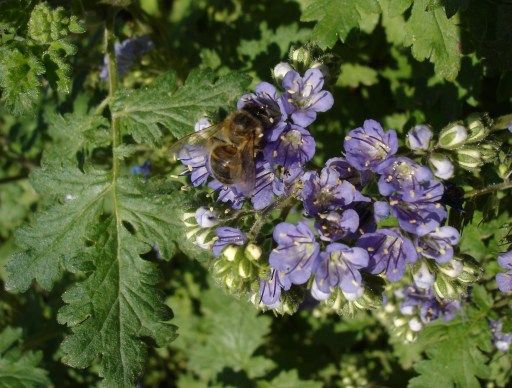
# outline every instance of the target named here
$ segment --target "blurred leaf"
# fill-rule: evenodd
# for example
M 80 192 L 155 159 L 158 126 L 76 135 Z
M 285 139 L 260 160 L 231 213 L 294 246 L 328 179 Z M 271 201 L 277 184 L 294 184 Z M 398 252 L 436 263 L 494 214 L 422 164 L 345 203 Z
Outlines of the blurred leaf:
M 370 67 L 358 64 L 346 63 L 341 65 L 341 73 L 336 83 L 338 85 L 345 87 L 349 86 L 354 88 L 360 85 L 370 86 L 376 84 L 378 80 L 377 72 Z

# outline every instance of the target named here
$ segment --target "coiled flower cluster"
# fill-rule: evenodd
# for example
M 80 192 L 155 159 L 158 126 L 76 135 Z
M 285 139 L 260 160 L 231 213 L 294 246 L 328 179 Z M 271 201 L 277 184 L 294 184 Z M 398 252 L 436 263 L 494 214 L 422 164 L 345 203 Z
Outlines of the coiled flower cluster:
M 455 228 L 445 225 L 447 210 L 443 201 L 444 186 L 429 167 L 399 153 L 399 140 L 395 130 L 385 130 L 378 121 L 372 119 L 332 140 L 340 143 L 340 154 L 330 159 L 318 170 L 310 169 L 308 165 L 315 153 L 315 140 L 309 129 L 319 114 L 333 107 L 333 96 L 324 88 L 324 68 L 318 64 L 311 64 L 304 74 L 299 74 L 289 63 L 279 63 L 273 73 L 278 86 L 262 81 L 251 94 L 240 97 L 238 108 L 257 103 L 273 104 L 280 117 L 265 134 L 262 146 L 256 157 L 256 181 L 254 190 L 249 193 L 240 191 L 234 186 L 224 186 L 210 175 L 207 150 L 200 145 L 188 145 L 180 156 L 194 187 L 206 185 L 214 192 L 210 194 L 223 206 L 213 204 L 186 216 L 190 231 L 187 237 L 194 238 L 198 245 L 211 251 L 216 258 L 213 268 L 215 274 L 232 292 L 248 294 L 257 306 L 283 313 L 295 311 L 308 292 L 315 300 L 324 302 L 338 313 L 381 305 L 383 283 L 394 284 L 399 288 L 406 284 L 427 294 L 431 305 L 444 306 L 464 294 L 466 285 L 478 276 L 476 269 L 462 257 L 456 254 L 460 234 Z M 408 135 L 408 145 L 424 143 L 426 134 L 415 127 Z M 204 118 L 196 126 L 197 131 L 210 124 Z

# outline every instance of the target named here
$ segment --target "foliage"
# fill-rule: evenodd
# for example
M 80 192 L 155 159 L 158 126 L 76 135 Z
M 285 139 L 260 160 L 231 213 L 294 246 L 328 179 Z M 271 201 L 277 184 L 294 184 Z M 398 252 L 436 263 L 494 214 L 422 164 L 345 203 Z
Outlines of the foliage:
M 495 257 L 508 250 L 512 239 L 510 180 L 512 137 L 507 129 L 512 122 L 511 3 L 469 0 L 268 0 L 253 2 L 238 0 L 180 0 L 169 2 L 152 0 L 78 1 L 0 0 L 0 313 L 0 386 L 196 386 L 301 387 L 374 385 L 424 387 L 435 381 L 444 387 L 510 386 L 512 357 L 496 348 L 496 335 L 488 321 L 501 319 L 504 332 L 512 333 L 510 295 L 499 291 L 494 278 L 501 270 Z M 406 153 L 406 132 L 417 124 L 429 124 L 436 138 L 454 123 L 470 127 L 477 112 L 488 131 L 484 140 L 469 144 L 479 150 L 478 168 L 465 169 L 461 150 L 434 149 L 450 159 L 456 167 L 444 200 L 450 211 L 447 223 L 461 231 L 460 256 L 469 266 L 442 290 L 473 289 L 460 298 L 463 307 L 457 318 L 448 322 L 437 320 L 425 326 L 410 343 L 400 332 L 404 318 L 395 292 L 413 275 L 385 290 L 389 305 L 361 312 L 349 307 L 342 311 L 352 316 L 336 316 L 307 297 L 292 316 L 259 311 L 243 295 L 233 296 L 225 292 L 226 279 L 218 276 L 219 262 L 193 244 L 199 234 L 192 214 L 198 206 L 215 207 L 249 229 L 254 219 L 217 203 L 209 189 L 191 190 L 181 167 L 174 163 L 168 150 L 176 139 L 193 132 L 195 121 L 206 116 L 215 124 L 236 108 L 236 101 L 261 81 L 271 81 L 273 67 L 284 60 L 296 65 L 325 63 L 330 73 L 324 85 L 334 96 L 334 106 L 309 128 L 316 141 L 316 154 L 308 165 L 312 170 L 341 153 L 344 135 L 370 117 L 397 131 L 401 149 Z M 133 49 L 121 42 L 146 35 L 153 44 L 139 55 Z M 236 258 L 235 276 L 245 272 L 246 256 Z M 292 209 L 285 220 L 294 223 L 302 216 Z M 278 210 L 261 214 L 271 220 L 283 216 Z M 117 69 L 129 58 L 127 72 L 114 76 Z M 430 163 L 430 151 L 417 156 L 424 164 Z M 252 293 L 260 284 L 243 283 Z M 250 271 L 265 270 L 257 260 Z M 262 245 L 265 259 L 273 246 Z M 275 225 L 262 225 L 264 233 Z

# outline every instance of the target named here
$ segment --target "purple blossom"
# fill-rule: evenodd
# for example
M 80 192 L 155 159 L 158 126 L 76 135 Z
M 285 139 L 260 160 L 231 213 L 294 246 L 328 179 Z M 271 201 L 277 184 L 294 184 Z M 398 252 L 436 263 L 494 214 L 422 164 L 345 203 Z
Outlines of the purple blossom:
M 291 124 L 284 126 L 279 126 L 273 129 L 270 140 L 265 147 L 263 152 L 265 160 L 269 162 L 272 166 L 280 165 L 286 167 L 291 167 L 295 165 L 302 165 L 311 160 L 315 153 L 316 143 L 309 131 L 297 125 Z
M 359 170 L 371 170 L 379 173 L 381 163 L 385 161 L 392 155 L 396 153 L 398 149 L 398 140 L 395 130 L 384 131 L 380 123 L 374 120 L 365 120 L 363 126 L 350 131 L 344 141 L 344 146 L 347 161 L 353 166 Z
M 434 177 L 430 169 L 415 162 L 409 158 L 405 157 L 393 157 L 382 163 L 379 169 L 380 178 L 378 183 L 379 191 L 383 196 L 389 196 L 394 193 L 398 193 L 402 195 L 405 200 L 413 199 L 417 196 L 419 191 L 428 189 L 432 191 L 433 187 L 438 188 L 442 186 Z M 440 195 L 443 194 L 441 189 Z
M 224 203 L 228 203 L 232 208 L 236 209 L 240 209 L 242 206 L 245 198 L 243 194 L 238 192 L 236 188 L 232 186 L 226 186 L 216 180 L 212 180 L 214 181 L 209 182 L 208 187 L 209 187 L 218 193 L 217 200 Z
M 496 280 L 498 288 L 503 292 L 507 292 L 512 291 L 512 250 L 498 256 L 498 262 L 499 266 L 507 271 L 503 273 L 498 273 L 496 276 Z
M 407 142 L 410 149 L 415 150 L 423 150 L 425 151 L 429 149 L 429 145 L 434 133 L 432 131 L 427 125 L 417 125 L 410 130 L 407 134 Z
M 322 89 L 324 82 L 324 76 L 319 69 L 308 69 L 302 78 L 298 72 L 292 70 L 287 72 L 282 81 L 282 85 L 286 92 L 283 96 L 289 103 L 293 105 L 293 110 L 291 114 L 291 119 L 294 124 L 305 127 L 311 124 L 316 118 L 317 112 L 324 112 L 330 109 L 333 105 L 334 101 L 331 93 Z
M 215 230 L 217 239 L 215 241 L 212 247 L 212 251 L 214 256 L 218 257 L 222 252 L 226 246 L 231 245 L 238 245 L 240 246 L 245 244 L 247 240 L 246 236 L 243 232 L 238 229 L 230 227 L 220 227 Z
M 280 303 L 280 298 L 282 290 L 286 291 L 290 289 L 291 283 L 287 276 L 282 272 L 272 269 L 270 279 L 266 280 L 260 280 L 260 302 L 261 302 L 271 309 L 279 307 Z
M 187 145 L 183 146 L 178 153 L 178 159 L 189 169 L 184 173 L 190 176 L 191 182 L 194 187 L 204 184 L 210 176 L 207 160 L 208 160 L 207 151 L 205 147 L 198 145 Z M 211 126 L 210 120 L 206 118 L 202 118 L 195 123 L 195 133 Z
M 154 44 L 148 35 L 139 37 L 126 39 L 121 42 L 115 42 L 114 47 L 117 65 L 117 73 L 122 77 L 129 71 L 136 59 L 143 55 L 153 48 Z M 108 79 L 108 56 L 105 55 L 104 59 L 104 63 L 100 71 L 100 78 L 104 80 Z
M 420 320 L 425 324 L 440 318 L 446 321 L 452 320 L 460 309 L 461 306 L 459 301 L 438 301 L 436 298 L 432 288 L 426 289 L 422 289 L 412 286 L 406 286 L 401 291 L 401 293 L 403 300 L 400 305 L 400 310 L 403 315 L 419 315 Z
M 357 242 L 356 246 L 366 249 L 370 257 L 368 269 L 372 274 L 378 274 L 385 272 L 388 279 L 393 282 L 401 279 L 405 270 L 406 263 L 411 263 L 416 261 L 417 255 L 415 248 L 412 242 L 393 229 L 379 229 L 374 233 L 370 233 L 362 235 Z
M 269 262 L 272 267 L 277 270 L 285 273 L 293 284 L 303 284 L 310 278 L 313 264 L 315 259 L 319 252 L 319 245 L 316 241 L 313 233 L 304 221 L 300 221 L 297 225 L 282 222 L 276 226 L 273 233 L 273 237 L 278 245 L 271 253 L 269 258 Z
M 353 184 L 357 188 L 359 189 L 367 185 L 371 181 L 372 174 L 369 170 L 365 170 L 359 171 L 355 168 L 343 157 L 337 157 L 327 160 L 325 166 L 326 168 L 330 168 L 338 173 L 340 179 L 345 180 Z
M 391 209 L 389 204 L 387 202 L 383 201 L 377 201 L 373 204 L 375 219 L 377 221 L 379 221 L 389 217 Z
M 320 238 L 325 241 L 336 241 L 352 233 L 356 232 L 359 225 L 359 217 L 356 211 L 352 209 L 347 209 L 341 213 L 336 211 L 332 211 L 326 214 L 322 213 L 318 215 L 315 224 L 315 226 L 320 235 Z
M 448 226 L 442 226 L 444 227 L 437 228 L 433 231 L 419 238 L 416 238 L 415 243 L 417 250 L 422 256 L 433 259 L 440 264 L 446 263 L 452 259 L 454 251 L 453 246 L 457 245 L 460 238 L 460 234 L 455 228 Z
M 423 236 L 435 230 L 447 216 L 446 209 L 439 203 L 433 203 L 427 200 L 419 200 L 415 202 L 407 202 L 402 200 L 398 197 L 391 197 L 390 204 L 394 215 L 397 217 L 400 227 L 407 232 L 415 234 L 419 236 Z
M 203 228 L 209 228 L 214 226 L 218 224 L 219 222 L 218 216 L 213 210 L 205 208 L 206 207 L 201 207 L 196 210 L 195 217 L 198 225 Z
M 489 319 L 489 326 L 491 330 L 493 343 L 498 350 L 502 352 L 508 352 L 512 343 L 512 332 L 503 333 L 503 323 L 501 319 L 495 320 Z
M 366 200 L 350 182 L 341 180 L 338 173 L 333 168 L 323 168 L 321 172 L 320 176 L 315 172 L 306 173 L 303 178 L 304 180 L 304 186 L 302 192 L 303 205 L 305 210 L 309 216 L 315 216 L 320 213 L 328 211 L 340 209 L 354 201 L 359 201 Z
M 130 170 L 133 175 L 141 175 L 145 178 L 149 177 L 151 173 L 151 169 L 152 165 L 150 160 L 146 160 L 142 165 L 138 165 L 132 166 Z
M 363 294 L 362 278 L 359 270 L 367 266 L 369 258 L 367 253 L 364 249 L 355 247 L 351 248 L 343 244 L 333 243 L 326 247 L 326 250 L 318 255 L 313 268 L 315 275 L 315 279 L 312 290 L 313 296 L 317 299 L 322 300 L 326 299 L 334 288 L 339 287 L 348 299 L 355 299 Z

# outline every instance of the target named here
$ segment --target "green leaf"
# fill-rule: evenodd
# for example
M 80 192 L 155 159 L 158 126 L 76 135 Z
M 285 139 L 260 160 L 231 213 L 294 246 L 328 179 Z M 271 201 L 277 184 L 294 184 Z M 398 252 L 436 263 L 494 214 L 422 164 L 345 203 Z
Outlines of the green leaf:
M 89 366 L 97 357 L 101 358 L 99 373 L 103 378 L 105 386 L 131 386 L 137 377 L 141 374 L 147 354 L 142 338 L 153 338 L 158 346 L 165 346 L 175 338 L 175 326 L 167 322 L 172 318 L 172 311 L 163 303 L 163 299 L 156 288 L 159 278 L 156 265 L 142 259 L 140 255 L 147 252 L 148 247 L 134 239 L 118 217 L 106 221 L 98 227 L 97 235 L 93 237 L 96 241 L 91 255 L 95 269 L 84 282 L 79 283 L 64 293 L 63 299 L 66 304 L 59 312 L 58 321 L 72 327 L 72 334 L 62 344 L 63 362 L 74 367 L 83 368 Z
M 33 223 L 18 230 L 16 234 L 16 242 L 21 249 L 7 264 L 6 268 L 9 275 L 6 282 L 6 288 L 12 291 L 19 292 L 26 291 L 34 278 L 45 289 L 50 290 L 55 281 L 60 278 L 67 263 L 83 250 L 87 233 L 96 222 L 103 208 L 103 201 L 110 189 L 108 173 L 90 168 L 85 174 L 71 165 L 52 162 L 44 164 L 41 169 L 35 171 L 32 176 L 32 184 L 38 193 L 52 200 L 52 204 L 46 209 L 37 213 Z
M 250 377 L 255 377 L 263 374 L 272 367 L 272 363 L 261 357 L 255 357 L 254 353 L 258 347 L 264 343 L 264 336 L 269 332 L 270 321 L 269 317 L 259 315 L 252 305 L 244 301 L 235 300 L 232 296 L 226 295 L 219 288 L 215 287 L 201 294 L 201 311 L 203 315 L 195 331 L 188 330 L 176 341 L 175 346 L 182 347 L 189 359 L 188 367 L 205 381 L 213 380 L 217 374 L 225 368 L 230 368 L 236 372 L 243 371 Z
M 233 101 L 240 96 L 249 83 L 248 77 L 238 73 L 232 73 L 216 78 L 211 70 L 197 70 L 191 72 L 182 88 L 177 88 L 176 76 L 172 73 L 168 73 L 156 79 L 152 86 L 133 91 L 123 91 L 119 92 L 114 103 L 114 117 L 120 119 L 123 130 L 132 135 L 136 142 L 153 144 L 157 143 L 162 135 L 160 125 L 166 127 L 175 137 L 179 138 L 192 131 L 195 123 L 198 119 L 213 113 L 221 107 L 230 108 Z
M 460 387 L 477 388 L 481 386 L 479 378 L 484 379 L 489 377 L 488 357 L 484 352 L 491 351 L 491 335 L 487 320 L 491 305 L 483 287 L 478 287 L 477 292 L 478 299 L 482 301 L 477 308 L 469 307 L 457 318 L 449 323 L 441 322 L 434 323 L 424 329 L 418 338 L 419 346 L 422 346 L 428 358 L 418 362 L 413 366 L 420 375 L 410 380 L 409 387 L 416 388 L 431 386 L 433 380 L 438 387 L 451 387 L 456 386 Z
M 461 64 L 460 32 L 457 15 L 448 20 L 443 7 L 428 10 L 428 0 L 415 0 L 411 12 L 411 16 L 407 23 L 407 27 L 411 36 L 412 45 L 411 47 L 413 56 L 420 61 L 428 59 L 433 63 L 436 73 L 449 80 L 454 80 L 459 72 Z
M 45 73 L 45 69 L 42 63 L 32 54 L 25 54 L 16 48 L 0 47 L 0 87 L 2 90 L 2 101 L 11 112 L 15 115 L 20 115 L 31 110 L 40 97 L 40 83 L 39 76 Z
M 319 382 L 311 380 L 302 380 L 298 375 L 298 373 L 296 369 L 288 371 L 283 371 L 277 376 L 269 382 L 263 381 L 258 383 L 258 388 L 293 388 L 297 387 L 306 388 L 319 388 L 323 385 Z
M 370 86 L 376 84 L 378 80 L 378 76 L 376 71 L 370 67 L 358 64 L 344 63 L 341 67 L 341 73 L 336 83 L 336 84 L 344 87 L 349 86 L 354 88 L 360 85 Z
M 343 43 L 354 28 L 362 28 L 367 18 L 380 13 L 380 8 L 377 0 L 314 0 L 309 2 L 303 12 L 301 19 L 303 21 L 318 21 L 313 31 L 313 37 L 318 43 L 321 48 L 325 49 L 333 46 L 339 38 Z
M 42 352 L 23 352 L 17 344 L 20 340 L 22 336 L 22 329 L 7 327 L 0 334 L 0 387 L 4 388 L 27 387 L 48 387 L 51 383 L 47 376 L 47 372 L 37 366 L 40 362 L 42 358 Z

